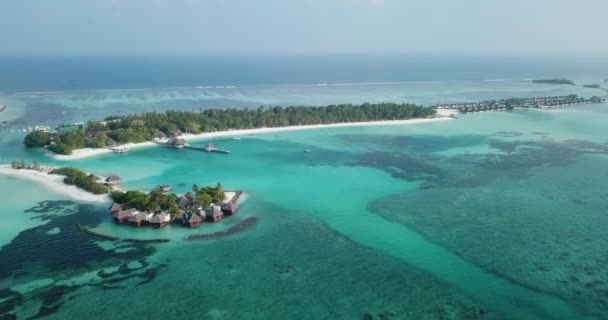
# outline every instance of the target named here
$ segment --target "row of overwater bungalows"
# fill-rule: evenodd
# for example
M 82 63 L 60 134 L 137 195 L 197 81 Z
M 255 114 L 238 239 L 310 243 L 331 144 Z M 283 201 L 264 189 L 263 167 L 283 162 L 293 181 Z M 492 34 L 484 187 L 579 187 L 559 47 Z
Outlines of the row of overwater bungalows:
M 109 209 L 114 221 L 119 224 L 127 222 L 132 224 L 136 227 L 140 227 L 144 224 L 148 224 L 156 228 L 161 228 L 172 222 L 171 215 L 167 212 L 163 211 L 156 213 L 145 211 L 140 211 L 134 208 L 125 208 L 122 204 L 114 203 Z M 237 207 L 232 201 L 221 205 L 214 205 L 210 208 L 204 209 L 192 209 L 185 212 L 181 215 L 181 223 L 185 226 L 192 228 L 197 228 L 206 221 L 211 222 L 218 222 L 222 220 L 225 215 L 232 215 L 236 214 Z

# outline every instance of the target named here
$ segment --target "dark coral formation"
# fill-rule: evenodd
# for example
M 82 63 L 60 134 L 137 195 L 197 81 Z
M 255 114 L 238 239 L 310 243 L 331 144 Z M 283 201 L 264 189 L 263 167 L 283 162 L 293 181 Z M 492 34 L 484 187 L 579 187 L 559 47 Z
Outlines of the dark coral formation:
M 41 318 L 56 312 L 63 304 L 69 294 L 84 286 L 97 286 L 105 288 L 111 288 L 124 281 L 140 278 L 140 284 L 148 283 L 155 277 L 157 270 L 167 265 L 151 264 L 145 259 L 155 252 L 155 248 L 144 244 L 132 243 L 128 245 L 117 243 L 113 249 L 105 250 L 95 243 L 95 239 L 73 228 L 75 222 L 87 220 L 95 225 L 100 222 L 105 212 L 102 208 L 91 205 L 83 205 L 68 201 L 44 201 L 25 212 L 37 214 L 37 217 L 46 220 L 46 224 L 23 231 L 8 244 L 0 248 L 0 280 L 11 278 L 17 283 L 30 281 L 39 278 L 66 279 L 90 271 L 92 267 L 103 271 L 98 272 L 101 281 L 78 285 L 50 285 L 22 294 L 8 289 L 0 290 L 0 318 L 7 318 L 15 317 L 15 308 L 25 301 L 39 300 L 42 304 L 34 318 Z M 126 264 L 134 258 L 141 267 L 131 268 Z M 101 269 L 118 266 L 117 272 L 106 272 Z M 61 232 L 56 234 L 48 232 L 55 228 L 60 228 Z M 132 249 L 127 253 L 120 251 L 127 246 Z

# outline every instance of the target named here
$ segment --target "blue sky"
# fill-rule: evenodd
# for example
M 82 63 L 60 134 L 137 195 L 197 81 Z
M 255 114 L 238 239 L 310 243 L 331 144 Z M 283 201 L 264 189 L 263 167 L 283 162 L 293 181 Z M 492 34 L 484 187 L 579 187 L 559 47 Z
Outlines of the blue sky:
M 395 54 L 408 53 L 499 53 L 570 54 L 575 53 L 608 54 L 608 41 L 604 41 L 608 23 L 605 14 L 608 10 L 608 0 L 308 0 L 14 0 L 1 0 L 0 5 L 0 37 L 2 54 L 100 54 L 224 54 L 300 53 L 313 54 L 359 53 Z

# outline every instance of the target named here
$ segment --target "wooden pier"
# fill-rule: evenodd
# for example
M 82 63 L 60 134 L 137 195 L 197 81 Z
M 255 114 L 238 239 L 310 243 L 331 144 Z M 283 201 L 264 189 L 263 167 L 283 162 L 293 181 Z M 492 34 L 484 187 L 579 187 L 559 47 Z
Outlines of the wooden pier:
M 470 102 L 443 104 L 431 106 L 436 109 L 452 109 L 464 113 L 489 111 L 508 110 L 518 109 L 541 108 L 551 108 L 569 106 L 578 104 L 599 103 L 603 103 L 607 99 L 600 97 L 583 98 L 576 95 L 569 95 L 567 96 L 553 96 L 526 98 L 512 98 L 497 100 L 490 100 L 478 102 Z
M 230 154 L 230 151 L 216 148 L 212 143 L 208 143 L 207 147 L 201 147 L 193 146 L 187 143 L 178 141 L 174 138 L 167 141 L 169 142 L 151 141 L 152 142 L 169 148 L 180 149 L 189 149 L 207 152 L 214 153 L 226 154 Z
M 190 149 L 202 151 L 207 152 L 217 153 L 226 154 L 230 154 L 230 151 L 228 150 L 224 150 L 216 148 L 215 147 L 212 143 L 207 143 L 209 144 L 205 147 L 197 147 L 189 145 L 185 146 L 185 148 Z

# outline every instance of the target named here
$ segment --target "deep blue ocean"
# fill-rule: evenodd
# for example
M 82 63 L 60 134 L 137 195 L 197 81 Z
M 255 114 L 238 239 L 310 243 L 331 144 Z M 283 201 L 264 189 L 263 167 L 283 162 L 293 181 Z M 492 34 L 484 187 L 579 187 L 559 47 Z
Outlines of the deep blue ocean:
M 22 57 L 0 57 L 0 93 L 51 91 L 67 91 L 214 86 L 298 85 L 350 83 L 429 81 L 464 80 L 521 79 L 558 77 L 581 78 L 608 78 L 608 57 L 590 56 L 583 57 L 499 56 L 446 56 L 442 55 L 364 56 L 281 56 L 181 56 L 169 57 L 147 56 L 93 56 L 51 57 L 30 56 Z

